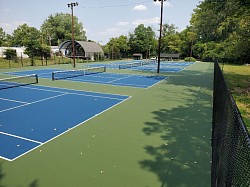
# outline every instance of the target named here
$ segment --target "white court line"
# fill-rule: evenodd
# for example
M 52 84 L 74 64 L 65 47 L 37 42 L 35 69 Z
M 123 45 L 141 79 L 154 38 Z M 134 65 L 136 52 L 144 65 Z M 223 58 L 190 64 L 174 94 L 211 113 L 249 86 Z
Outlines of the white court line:
M 22 156 L 23 156 L 43 145 L 61 136 L 64 134 L 65 134 L 81 125 L 90 120 L 96 117 L 109 110 L 126 101 L 130 99 L 131 98 L 133 97 L 131 96 L 110 107 L 105 110 L 100 112 L 101 113 L 96 114 L 93 116 L 79 123 L 65 131 L 60 134 L 57 135 L 50 139 L 45 142 L 41 143 L 39 146 L 35 147 L 32 149 L 18 156 L 13 159 L 7 159 L 3 157 L 2 158 L 7 160 L 9 161 L 13 161 L 21 157 Z M 1 159 L 1 155 L 0 157 Z
M 0 133 L 1 134 L 2 134 L 13 137 L 24 140 L 36 143 L 41 144 L 43 144 L 43 142 L 41 142 L 34 140 L 30 139 L 15 135 L 7 133 L 1 132 Z
M 101 92 L 96 92 L 84 90 L 78 90 L 72 89 L 61 87 L 54 87 L 46 86 L 38 85 L 40 86 L 34 85 L 31 86 L 35 86 L 33 87 L 27 86 L 24 87 L 26 88 L 35 89 L 34 87 L 39 87 L 54 89 L 66 90 L 70 92 L 59 92 L 61 93 L 65 93 L 74 94 L 70 91 L 76 92 L 74 91 L 81 92 L 86 92 L 96 94 L 96 93 L 101 94 L 113 95 L 118 96 L 122 96 L 131 97 L 128 95 L 123 95 L 111 93 Z M 50 90 L 42 89 L 41 90 L 49 91 L 53 91 L 55 90 Z M 37 89 L 39 90 L 38 88 Z
M 55 95 L 57 96 L 50 97 L 43 99 L 33 102 L 18 106 L 14 107 L 4 110 L 0 111 L 0 113 L 4 112 L 18 108 L 33 104 L 44 101 L 58 97 L 65 95 L 68 95 L 66 94 L 61 94 L 59 95 Z
M 148 87 L 147 89 L 148 89 L 162 82 L 163 81 L 168 79 L 168 76 L 163 79 Z
M 13 102 L 25 104 L 29 104 L 30 103 L 26 102 L 14 100 L 4 98 L 0 98 L 0 100 L 4 100 Z
M 102 82 L 104 81 L 100 82 L 99 80 L 99 82 L 91 80 L 88 80 L 84 81 L 80 79 L 71 79 L 78 82 L 86 83 L 97 84 L 107 85 L 107 84 L 111 86 L 118 86 L 134 88 L 138 89 L 138 88 L 140 89 L 144 89 L 148 87 L 148 85 L 144 85 L 140 84 L 141 85 L 135 84 L 131 84 L 119 83 L 115 84 L 117 83 L 113 83 L 109 84 L 108 82 Z
M 46 69 L 39 69 L 29 70 L 19 71 L 15 71 L 3 72 L 0 74 L 7 74 L 11 75 L 16 74 L 21 74 L 25 73 L 23 72 L 28 73 L 28 76 L 30 72 L 37 71 L 51 70 L 52 71 L 47 73 L 50 73 L 55 70 L 57 69 L 51 68 L 47 68 L 49 69 L 44 68 Z
M 114 100 L 122 100 L 124 99 L 115 98 L 104 96 L 100 96 L 88 94 L 83 94 L 68 92 L 61 91 L 51 90 L 43 89 L 39 88 L 35 88 L 26 86 L 27 87 L 23 87 L 23 88 L 28 89 L 40 90 L 50 92 L 59 93 L 71 95 L 86 96 L 91 97 L 102 98 Z M 84 92 L 86 91 L 76 90 L 74 91 Z M 108 95 L 114 95 L 116 94 L 106 94 Z M 98 93 L 101 94 L 105 94 L 107 93 Z M 57 89 L 61 89 L 63 88 L 59 88 Z M 120 96 L 122 96 L 121 94 Z
M 110 83 L 120 80 L 124 79 L 135 76 L 133 75 L 129 75 L 131 76 L 128 76 L 120 78 L 107 82 L 108 83 Z
M 130 84 L 120 83 L 116 83 L 114 82 L 120 80 L 135 76 L 138 77 L 147 77 L 143 75 L 137 75 L 131 74 L 133 75 L 123 74 L 127 76 L 125 77 L 120 78 L 110 81 L 106 82 L 102 81 L 86 80 L 79 79 L 75 78 L 76 79 L 72 79 L 70 80 L 86 83 L 101 84 L 107 85 L 108 84 L 112 86 L 121 86 L 126 87 L 141 88 L 143 89 L 148 88 L 148 85 L 138 84 Z M 67 80 L 66 78 L 65 80 Z
M 9 161 L 13 161 L 13 160 L 6 158 L 2 156 L 0 156 L 1 159 Z

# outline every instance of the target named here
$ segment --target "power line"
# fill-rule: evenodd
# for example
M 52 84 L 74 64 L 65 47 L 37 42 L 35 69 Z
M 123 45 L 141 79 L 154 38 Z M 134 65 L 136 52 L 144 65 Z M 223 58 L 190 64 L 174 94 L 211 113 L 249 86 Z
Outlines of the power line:
M 80 6 L 80 8 L 84 8 L 86 9 L 89 8 L 87 9 L 91 8 L 95 9 L 100 8 L 100 9 L 107 8 L 112 8 L 123 7 L 136 5 L 145 4 L 152 2 L 153 1 L 144 1 L 140 2 L 127 4 L 123 4 L 111 5 L 98 6 L 86 7 Z

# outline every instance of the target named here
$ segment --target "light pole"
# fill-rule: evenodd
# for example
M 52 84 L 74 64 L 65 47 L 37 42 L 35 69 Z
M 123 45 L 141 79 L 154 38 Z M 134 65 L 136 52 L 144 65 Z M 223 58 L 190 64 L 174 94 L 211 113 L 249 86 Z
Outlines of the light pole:
M 73 7 L 78 6 L 78 2 L 74 3 L 71 3 L 67 4 L 70 9 L 71 7 L 72 21 L 71 29 L 72 31 L 72 51 L 74 68 L 76 67 L 75 59 L 75 55 L 74 42 L 74 20 L 73 11 Z
M 160 71 L 160 60 L 161 46 L 162 29 L 162 25 L 163 13 L 163 2 L 167 0 L 157 0 L 160 1 L 161 3 L 161 10 L 160 25 L 160 31 L 158 43 L 158 64 L 157 73 L 161 72 Z M 154 2 L 158 1 L 156 0 L 154 0 Z

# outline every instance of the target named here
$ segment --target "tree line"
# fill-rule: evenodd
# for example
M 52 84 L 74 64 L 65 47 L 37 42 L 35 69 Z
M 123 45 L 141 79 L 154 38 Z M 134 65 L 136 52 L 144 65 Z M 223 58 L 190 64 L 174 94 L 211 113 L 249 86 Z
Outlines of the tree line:
M 40 56 L 44 58 L 50 57 L 51 53 L 50 47 L 59 45 L 63 41 L 71 39 L 71 14 L 58 13 L 54 15 L 50 15 L 44 22 L 39 30 L 34 27 L 29 27 L 26 23 L 18 26 L 13 32 L 12 35 L 6 34 L 2 28 L 0 28 L 0 46 L 11 47 L 18 47 L 25 46 L 25 52 L 31 59 L 31 64 L 34 65 L 34 58 L 32 58 L 36 56 Z M 82 23 L 79 22 L 77 17 L 74 17 L 75 25 L 75 40 L 86 40 L 86 36 L 83 27 Z M 10 49 L 6 51 L 8 57 L 12 53 Z
M 178 28 L 173 24 L 163 24 L 162 32 L 161 53 L 180 53 L 183 58 L 188 57 L 192 57 L 206 61 L 211 61 L 217 59 L 223 62 L 237 63 L 240 64 L 249 63 L 250 55 L 250 5 L 249 0 L 205 0 L 198 5 L 194 10 L 190 21 L 190 25 L 186 27 L 183 31 L 178 31 Z M 26 24 L 21 25 L 14 31 L 12 35 L 6 34 L 0 27 L 0 46 L 25 46 L 28 56 L 49 55 L 49 46 L 53 45 L 57 45 L 66 40 L 71 40 L 71 14 L 58 13 L 48 17 L 44 22 L 39 30 Z M 144 58 L 148 58 L 153 56 L 157 56 L 158 51 L 158 31 L 154 31 L 152 27 L 141 24 L 136 27 L 133 32 L 117 37 L 111 38 L 107 44 L 102 46 L 106 57 L 110 59 L 117 59 L 131 57 L 133 53 L 142 53 Z M 83 24 L 79 21 L 77 17 L 74 17 L 75 29 L 75 40 L 87 41 L 86 33 L 83 28 Z
M 201 2 L 194 11 L 190 20 L 190 25 L 186 27 L 183 31 L 179 32 L 178 31 L 174 24 L 163 24 L 161 53 L 180 53 L 183 58 L 188 57 L 192 57 L 206 61 L 213 61 L 216 59 L 221 62 L 225 62 L 239 64 L 245 64 L 250 62 L 250 4 L 249 0 L 206 0 Z M 139 25 L 134 31 L 133 33 L 129 33 L 128 37 L 122 36 L 111 39 L 104 48 L 105 53 L 116 57 L 123 57 L 126 52 L 128 56 L 135 52 L 141 52 L 146 58 L 150 55 L 155 55 L 158 53 L 157 48 L 157 36 L 151 27 L 144 27 L 144 25 Z

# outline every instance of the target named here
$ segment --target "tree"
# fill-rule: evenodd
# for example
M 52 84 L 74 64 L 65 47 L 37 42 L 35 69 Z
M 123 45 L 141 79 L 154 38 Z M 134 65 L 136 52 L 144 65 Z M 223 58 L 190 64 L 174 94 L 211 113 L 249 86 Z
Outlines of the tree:
M 128 56 L 128 50 L 130 49 L 128 45 L 128 37 L 123 35 L 120 36 L 120 38 L 119 36 L 117 41 L 119 46 L 119 50 L 122 58 L 124 58 Z
M 41 35 L 40 31 L 33 27 L 30 27 L 26 24 L 22 24 L 24 25 L 21 25 L 13 32 L 12 45 L 17 46 L 24 46 L 26 47 L 25 52 L 31 59 L 31 64 L 33 67 L 34 63 L 34 56 L 37 55 L 38 48 L 40 47 L 41 43 L 40 41 Z
M 173 24 L 170 25 L 166 23 L 167 24 L 163 24 L 162 28 L 163 26 L 162 33 L 162 37 L 164 37 L 170 35 L 174 35 L 178 33 L 177 30 L 178 28 Z
M 40 47 L 39 41 L 38 43 L 36 40 L 32 40 L 32 39 L 28 41 L 27 42 L 25 46 L 26 48 L 24 52 L 26 54 L 30 57 L 31 61 L 31 66 L 34 66 L 35 65 L 34 61 L 34 57 L 38 55 L 40 53 L 38 52 Z
M 42 60 L 45 58 L 46 62 L 46 66 L 47 64 L 47 58 L 50 57 L 51 53 L 50 47 L 45 44 L 43 44 L 39 46 L 37 52 L 38 54 L 36 55 L 40 55 Z
M 181 51 L 182 40 L 181 39 L 179 34 L 173 34 L 166 36 L 162 38 L 162 52 L 167 53 L 180 53 Z
M 5 58 L 9 60 L 9 67 L 10 65 L 10 60 L 16 59 L 17 55 L 16 50 L 12 49 L 6 49 L 4 52 Z
M 177 29 L 174 24 L 168 25 L 170 24 L 165 24 L 163 25 L 162 40 L 162 44 L 161 42 L 162 48 L 161 46 L 162 52 L 167 53 L 180 53 L 181 51 L 181 46 L 182 42 L 179 34 L 176 29 Z
M 5 33 L 3 29 L 3 28 L 0 27 L 0 46 L 10 46 L 11 35 Z
M 129 48 L 127 40 L 127 36 L 122 35 L 116 38 L 111 38 L 109 42 L 104 46 L 104 53 L 111 59 L 118 59 L 127 57 L 127 53 Z
M 151 48 L 154 52 L 157 47 L 157 43 L 155 39 L 155 34 L 153 30 L 150 26 L 148 27 L 146 27 L 142 24 L 137 27 L 136 27 L 133 33 L 129 33 L 129 40 L 130 54 L 137 53 L 142 53 L 144 57 L 148 57 L 149 51 Z
M 190 22 L 193 27 L 197 35 L 197 44 L 195 47 L 195 51 L 198 51 L 199 56 L 206 57 L 218 58 L 222 61 L 242 64 L 245 63 L 249 63 L 250 57 L 250 52 L 249 54 L 250 46 L 250 3 L 246 0 L 204 0 L 195 10 Z M 205 53 L 201 54 L 202 50 Z
M 72 18 L 70 14 L 61 13 L 57 13 L 54 15 L 50 15 L 44 22 L 41 27 L 41 32 L 46 36 L 50 38 L 51 38 L 51 45 L 58 45 L 62 42 L 66 40 L 71 40 L 72 34 L 71 35 L 71 30 Z M 79 22 L 77 17 L 75 15 L 74 18 L 74 36 L 75 40 L 87 41 L 86 34 L 86 33 L 83 28 L 83 23 Z
M 29 27 L 27 24 L 23 24 L 23 25 L 18 26 L 18 28 L 14 30 L 13 35 L 11 42 L 12 46 L 28 46 L 26 45 L 30 44 L 31 40 L 34 42 L 35 41 L 39 41 L 40 39 L 40 33 L 37 29 L 33 27 Z
M 6 34 L 3 29 L 3 28 L 0 27 L 0 46 L 3 46 L 4 40 L 5 42 Z

